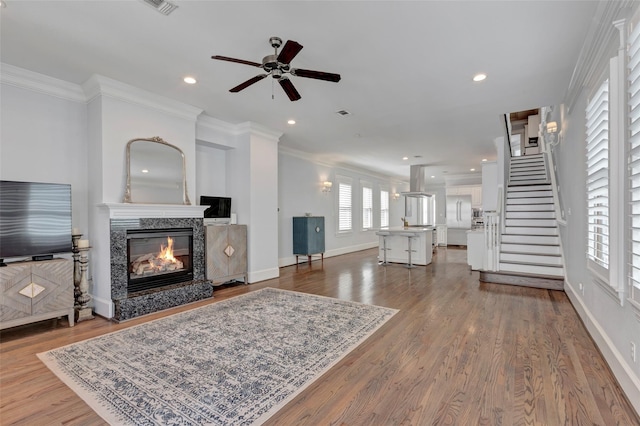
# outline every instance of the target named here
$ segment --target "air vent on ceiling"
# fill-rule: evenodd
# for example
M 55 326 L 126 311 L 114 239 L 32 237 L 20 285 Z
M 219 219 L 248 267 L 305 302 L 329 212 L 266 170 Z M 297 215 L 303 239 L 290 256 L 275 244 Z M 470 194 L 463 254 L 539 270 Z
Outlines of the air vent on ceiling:
M 336 111 L 336 113 L 342 116 L 346 116 L 352 114 L 348 111 L 344 110 L 338 110 L 340 111 Z
M 175 10 L 178 6 L 169 2 L 165 0 L 142 0 L 147 4 L 154 8 L 159 12 L 165 15 L 168 15 Z

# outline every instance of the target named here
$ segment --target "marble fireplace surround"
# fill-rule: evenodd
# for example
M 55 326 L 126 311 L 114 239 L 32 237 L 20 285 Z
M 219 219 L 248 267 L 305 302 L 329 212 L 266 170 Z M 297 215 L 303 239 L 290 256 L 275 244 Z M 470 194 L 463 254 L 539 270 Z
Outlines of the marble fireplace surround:
M 205 206 L 109 204 L 110 216 L 110 244 L 111 296 L 114 306 L 113 320 L 122 321 L 210 297 L 212 296 L 213 286 L 205 277 L 205 234 L 202 216 Z M 127 245 L 127 230 L 152 229 L 162 229 L 165 228 L 193 228 L 193 280 L 160 288 L 128 294 L 127 288 L 128 274 Z

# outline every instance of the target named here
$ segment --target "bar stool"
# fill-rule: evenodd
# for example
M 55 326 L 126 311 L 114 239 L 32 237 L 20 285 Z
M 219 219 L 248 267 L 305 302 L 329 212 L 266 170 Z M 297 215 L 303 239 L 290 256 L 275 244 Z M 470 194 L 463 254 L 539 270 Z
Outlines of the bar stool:
M 408 254 L 408 263 L 405 267 L 410 269 L 415 267 L 412 262 L 412 252 L 413 252 L 417 251 L 412 249 L 412 239 L 417 237 L 418 236 L 414 233 L 409 233 L 405 234 L 402 234 L 407 237 L 408 245 L 408 249 L 406 250 Z
M 383 249 L 382 247 L 383 254 L 383 261 L 378 263 L 381 265 L 385 266 L 388 264 L 387 259 L 387 250 L 391 250 L 387 248 L 387 238 L 390 234 L 387 232 L 378 232 L 375 234 L 383 238 Z

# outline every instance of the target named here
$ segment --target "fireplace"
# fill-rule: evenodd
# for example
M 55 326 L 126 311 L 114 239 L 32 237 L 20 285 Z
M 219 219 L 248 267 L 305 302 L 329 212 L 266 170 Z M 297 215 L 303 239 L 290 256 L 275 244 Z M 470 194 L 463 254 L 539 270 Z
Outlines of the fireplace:
M 193 230 L 189 228 L 174 228 L 170 229 L 144 229 L 127 231 L 127 251 L 128 277 L 127 290 L 128 294 L 162 287 L 182 282 L 193 280 Z
M 122 321 L 177 306 L 212 297 L 213 286 L 205 277 L 205 252 L 203 219 L 191 217 L 173 217 L 125 218 L 118 217 L 110 219 L 110 257 L 111 297 L 114 309 L 113 317 L 114 321 Z M 166 259 L 169 246 L 176 261 Z M 141 211 L 141 206 L 124 206 Z M 151 207 L 144 206 L 146 210 L 156 211 Z M 168 208 L 163 205 L 162 213 Z M 177 206 L 183 208 L 188 206 Z

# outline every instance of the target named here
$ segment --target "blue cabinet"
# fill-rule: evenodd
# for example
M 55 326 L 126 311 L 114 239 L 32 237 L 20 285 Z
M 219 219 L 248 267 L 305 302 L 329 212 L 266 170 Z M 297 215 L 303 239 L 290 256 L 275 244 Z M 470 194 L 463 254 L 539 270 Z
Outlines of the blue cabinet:
M 296 262 L 297 264 L 299 255 L 304 255 L 308 257 L 308 262 L 311 262 L 311 256 L 315 254 L 320 254 L 322 261 L 325 248 L 325 236 L 324 217 L 308 217 L 293 217 L 293 254 L 296 255 Z

